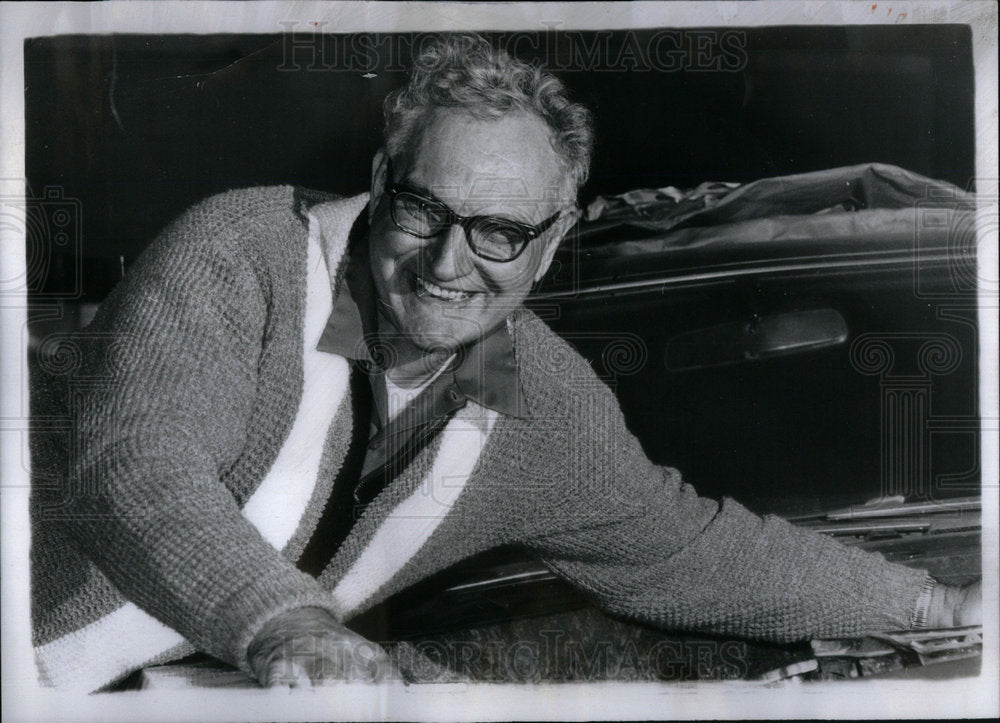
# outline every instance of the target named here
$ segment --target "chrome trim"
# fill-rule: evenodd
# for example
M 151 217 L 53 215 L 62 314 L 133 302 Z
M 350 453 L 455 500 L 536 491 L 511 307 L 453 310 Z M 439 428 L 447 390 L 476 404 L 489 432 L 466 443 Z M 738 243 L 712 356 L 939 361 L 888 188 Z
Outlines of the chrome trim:
M 688 274 L 675 277 L 630 281 L 600 285 L 582 289 L 536 293 L 531 297 L 531 301 L 539 301 L 604 294 L 612 294 L 622 291 L 640 290 L 661 286 L 684 285 L 720 279 L 788 272 L 894 266 L 913 266 L 914 260 L 912 255 L 904 258 L 848 260 L 844 261 L 820 261 L 805 263 L 723 270 Z M 950 261 L 951 256 L 945 253 L 940 255 L 920 258 L 921 264 Z

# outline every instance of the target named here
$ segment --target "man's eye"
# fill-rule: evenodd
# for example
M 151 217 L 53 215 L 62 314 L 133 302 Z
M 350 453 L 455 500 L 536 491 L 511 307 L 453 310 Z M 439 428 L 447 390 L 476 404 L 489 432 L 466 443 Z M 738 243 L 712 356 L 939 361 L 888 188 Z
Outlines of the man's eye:
M 417 215 L 421 213 L 422 204 L 420 200 L 412 196 L 400 194 L 396 200 L 396 207 L 405 212 L 412 215 Z
M 494 222 L 486 222 L 479 225 L 476 229 L 477 240 L 481 245 L 491 247 L 505 254 L 513 253 L 518 249 L 523 239 L 523 235 L 518 228 Z
M 421 210 L 423 214 L 429 222 L 435 225 L 444 225 L 448 224 L 450 217 L 450 213 L 446 210 L 439 207 L 424 203 Z
M 410 223 L 418 223 L 425 230 L 437 225 L 447 222 L 447 212 L 423 199 L 413 195 L 400 195 L 397 199 L 397 207 L 404 217 L 408 218 Z

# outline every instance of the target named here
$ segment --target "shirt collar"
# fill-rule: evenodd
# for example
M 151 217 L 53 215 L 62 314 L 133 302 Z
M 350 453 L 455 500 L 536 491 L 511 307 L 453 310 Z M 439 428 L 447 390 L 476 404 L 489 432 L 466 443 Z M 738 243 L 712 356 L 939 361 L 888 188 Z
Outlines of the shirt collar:
M 348 257 L 342 282 L 338 285 L 330 316 L 317 345 L 319 351 L 336 354 L 352 360 L 374 363 L 370 341 L 376 339 L 377 327 L 376 293 L 368 261 L 368 228 L 366 207 L 352 226 L 348 241 Z M 451 376 L 455 385 L 469 400 L 503 414 L 525 418 L 529 415 L 518 376 L 512 339 L 506 324 L 502 324 L 495 330 L 479 340 L 460 349 L 450 368 L 440 376 Z M 316 216 L 309 215 L 309 224 L 317 224 Z

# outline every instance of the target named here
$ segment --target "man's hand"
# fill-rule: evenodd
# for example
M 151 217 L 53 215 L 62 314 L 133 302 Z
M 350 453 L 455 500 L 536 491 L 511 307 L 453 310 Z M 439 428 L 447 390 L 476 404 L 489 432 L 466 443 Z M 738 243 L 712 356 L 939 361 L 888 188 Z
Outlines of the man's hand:
M 961 587 L 950 586 L 939 583 L 934 588 L 928 613 L 928 627 L 933 628 L 957 627 L 982 624 L 982 585 L 980 580 Z
M 353 681 L 376 682 L 386 679 L 391 669 L 389 658 L 381 647 L 344 627 L 322 608 L 304 606 L 279 615 L 267 622 L 254 638 L 248 649 L 249 664 L 258 681 L 265 686 L 283 685 L 293 687 L 306 687 L 329 681 Z

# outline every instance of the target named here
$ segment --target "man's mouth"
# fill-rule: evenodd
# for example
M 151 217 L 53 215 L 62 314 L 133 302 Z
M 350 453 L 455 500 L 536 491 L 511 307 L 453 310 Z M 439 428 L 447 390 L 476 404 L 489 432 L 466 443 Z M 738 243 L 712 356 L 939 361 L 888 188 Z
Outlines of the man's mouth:
M 418 296 L 427 296 L 441 300 L 454 302 L 467 300 L 474 295 L 469 292 L 452 289 L 447 289 L 436 284 L 420 276 L 416 276 L 416 287 Z

